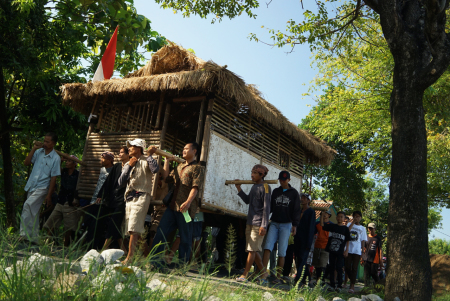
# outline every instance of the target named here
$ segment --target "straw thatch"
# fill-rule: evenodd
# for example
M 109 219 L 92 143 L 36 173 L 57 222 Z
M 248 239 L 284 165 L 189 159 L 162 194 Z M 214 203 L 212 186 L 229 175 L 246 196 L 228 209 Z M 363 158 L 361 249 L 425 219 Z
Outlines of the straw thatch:
M 301 144 L 305 150 L 307 161 L 313 164 L 329 165 L 334 157 L 335 151 L 323 141 L 304 130 L 300 129 L 292 123 L 278 110 L 271 104 L 261 97 L 261 93 L 252 85 L 246 85 L 243 79 L 227 69 L 218 65 L 211 61 L 205 62 L 186 50 L 173 44 L 164 47 L 153 55 L 152 59 L 146 66 L 122 79 L 105 80 L 100 82 L 81 84 L 67 84 L 61 87 L 63 103 L 85 114 L 89 113 L 94 99 L 98 96 L 108 97 L 108 102 L 125 101 L 132 95 L 136 93 L 166 91 L 196 91 L 203 94 L 214 93 L 228 99 L 233 99 L 240 105 L 248 106 L 250 114 L 265 121 L 277 129 L 290 136 Z

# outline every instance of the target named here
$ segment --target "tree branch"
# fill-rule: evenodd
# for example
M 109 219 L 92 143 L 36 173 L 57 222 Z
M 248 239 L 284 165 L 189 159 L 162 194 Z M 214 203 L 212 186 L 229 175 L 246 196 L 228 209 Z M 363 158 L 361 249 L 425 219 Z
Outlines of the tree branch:
M 316 37 L 318 38 L 333 34 L 334 33 L 335 33 L 344 29 L 351 24 L 358 18 L 360 9 L 361 7 L 361 0 L 357 0 L 357 2 L 355 10 L 348 14 L 346 17 L 350 16 L 352 14 L 354 14 L 354 16 L 346 23 L 342 26 L 336 29 L 325 33 L 318 36 Z M 345 17 L 343 18 L 344 20 L 345 18 Z
M 15 84 L 16 83 L 16 79 L 14 79 L 9 90 L 8 98 L 6 107 L 9 108 L 10 108 L 10 101 L 12 96 L 12 92 Z
M 379 14 L 380 13 L 379 2 L 378 0 L 364 0 L 364 3 L 374 11 Z

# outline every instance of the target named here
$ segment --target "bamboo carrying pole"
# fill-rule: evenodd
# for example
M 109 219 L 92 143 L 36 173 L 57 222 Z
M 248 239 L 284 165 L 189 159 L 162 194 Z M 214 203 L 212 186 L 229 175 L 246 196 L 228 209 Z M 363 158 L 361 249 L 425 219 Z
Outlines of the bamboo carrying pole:
M 57 154 L 67 159 L 78 163 L 84 166 L 88 165 L 82 161 L 78 159 L 74 158 L 67 154 L 59 151 L 55 149 L 54 149 Z M 39 141 L 33 141 L 33 144 L 38 145 L 44 146 L 43 145 L 43 143 Z
M 225 183 L 225 185 L 229 185 L 236 184 L 240 185 L 243 184 L 257 184 L 254 181 L 250 180 L 226 180 Z M 264 183 L 271 184 L 278 184 L 278 180 L 264 180 Z
M 313 209 L 313 210 L 322 211 L 326 211 L 330 208 L 323 207 L 311 206 L 309 207 Z
M 186 161 L 183 158 L 177 157 L 172 154 L 169 153 L 159 149 L 157 149 L 155 153 L 156 155 L 160 155 L 169 159 L 172 158 L 177 162 L 179 163 L 183 163 Z

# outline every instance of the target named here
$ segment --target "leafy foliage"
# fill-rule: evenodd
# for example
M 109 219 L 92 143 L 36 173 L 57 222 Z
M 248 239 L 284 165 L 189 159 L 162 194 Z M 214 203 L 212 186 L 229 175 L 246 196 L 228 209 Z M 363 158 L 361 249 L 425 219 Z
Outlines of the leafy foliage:
M 32 141 L 42 136 L 48 131 L 55 131 L 59 137 L 58 150 L 78 155 L 82 153 L 87 126 L 86 117 L 75 112 L 71 108 L 62 106 L 59 88 L 63 83 L 74 82 L 84 82 L 92 76 L 110 39 L 115 28 L 119 25 L 116 62 L 115 70 L 124 75 L 142 65 L 145 56 L 137 50 L 138 46 L 142 46 L 148 51 L 155 51 L 165 44 L 165 39 L 151 29 L 150 22 L 145 16 L 139 15 L 130 0 L 112 0 L 96 1 L 74 0 L 64 1 L 42 0 L 35 1 L 21 0 L 6 0 L 0 2 L 0 67 L 1 76 L 0 85 L 1 110 L 7 114 L 0 115 L 2 128 L 0 130 L 1 135 L 11 135 L 12 142 L 10 147 L 13 152 L 11 158 L 3 157 L 0 163 L 0 178 L 13 177 L 14 183 L 14 191 L 20 198 L 27 178 L 28 171 L 22 163 L 31 146 Z M 4 160 L 12 161 L 14 174 L 3 172 Z M 5 186 L 1 185 L 0 194 L 4 195 Z
M 450 257 L 450 242 L 449 240 L 439 239 L 434 239 L 429 241 L 429 250 L 430 254 L 434 254 L 449 255 Z
M 231 277 L 231 271 L 234 267 L 235 262 L 237 257 L 236 252 L 237 245 L 236 243 L 237 239 L 237 235 L 235 230 L 231 223 L 230 223 L 228 228 L 227 231 L 227 238 L 225 246 L 225 250 L 226 254 L 225 255 L 224 262 L 225 266 L 228 271 L 228 272 Z

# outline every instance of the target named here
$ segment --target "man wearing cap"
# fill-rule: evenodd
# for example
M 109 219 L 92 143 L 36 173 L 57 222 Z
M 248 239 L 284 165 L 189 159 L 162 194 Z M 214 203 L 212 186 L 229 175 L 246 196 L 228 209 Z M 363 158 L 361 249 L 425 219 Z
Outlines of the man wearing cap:
M 61 175 L 60 164 L 60 158 L 53 148 L 57 141 L 57 134 L 50 132 L 45 135 L 43 143 L 36 142 L 24 162 L 25 167 L 33 164 L 33 168 L 26 185 L 25 189 L 28 193 L 26 202 L 24 204 L 21 217 L 20 230 L 20 234 L 21 240 L 27 239 L 35 243 L 39 234 L 39 211 L 45 198 L 47 206 L 51 206 L 51 197 L 54 191 L 56 183 L 56 178 Z
M 374 279 L 375 283 L 379 281 L 378 268 L 380 264 L 383 257 L 382 250 L 382 241 L 381 237 L 376 234 L 376 227 L 375 223 L 369 223 L 368 228 L 369 232 L 368 239 L 365 243 L 364 251 L 360 262 L 364 265 L 364 279 L 365 287 L 369 287 L 370 276 Z
M 114 153 L 107 151 L 101 154 L 101 166 L 100 173 L 90 204 L 96 204 L 89 207 L 86 213 L 84 223 L 87 230 L 86 240 L 93 248 L 98 250 L 101 249 L 104 241 L 103 235 L 105 228 L 105 223 L 100 220 L 107 215 L 105 208 L 101 203 L 101 198 L 97 198 L 102 187 L 113 167 L 114 157 Z
M 52 232 L 63 220 L 64 224 L 64 246 L 69 246 L 72 234 L 77 230 L 80 215 L 72 212 L 78 209 L 73 205 L 75 193 L 79 173 L 77 169 L 77 163 L 72 160 L 62 159 L 61 164 L 65 161 L 65 168 L 61 169 L 61 183 L 56 205 L 50 216 L 44 225 L 43 228 L 47 229 L 48 236 L 52 236 Z M 77 157 L 72 155 L 73 159 L 78 159 Z
M 302 285 L 306 285 L 306 277 L 310 277 L 309 269 L 307 265 L 307 261 L 313 241 L 314 237 L 315 227 L 315 210 L 310 208 L 310 204 L 311 200 L 309 194 L 302 193 L 300 197 L 302 207 L 301 212 L 299 226 L 298 225 L 299 230 L 294 237 L 294 252 L 296 259 L 297 273 L 294 280 L 297 284 L 298 279 L 299 281 L 304 269 L 304 275 L 302 279 L 301 278 Z
M 257 163 L 251 170 L 251 178 L 254 183 L 248 195 L 242 190 L 240 184 L 235 185 L 238 191 L 238 195 L 249 207 L 246 226 L 246 251 L 248 252 L 246 265 L 244 271 L 240 277 L 236 278 L 236 282 L 243 282 L 247 281 L 248 274 L 254 262 L 257 266 L 261 274 L 260 279 L 263 283 L 267 283 L 268 274 L 265 267 L 263 265 L 262 259 L 258 252 L 262 252 L 262 243 L 267 230 L 269 220 L 271 200 L 271 187 L 263 181 L 269 170 L 267 167 Z
M 329 257 L 329 253 L 325 249 L 328 242 L 329 232 L 322 229 L 320 221 L 316 223 L 315 229 L 316 239 L 314 247 L 313 259 L 312 264 L 316 270 L 317 281 L 321 280 L 323 285 L 325 284 L 324 279 L 324 270 L 328 263 Z M 320 215 L 323 215 L 324 224 L 331 224 L 333 223 L 329 220 L 331 216 L 331 211 L 329 208 L 326 212 L 322 211 Z
M 144 225 L 151 198 L 153 175 L 158 172 L 159 166 L 156 160 L 152 156 L 156 150 L 156 146 L 150 146 L 147 151 L 148 156 L 143 155 L 146 148 L 144 139 L 136 139 L 131 141 L 127 141 L 127 145 L 131 159 L 124 165 L 121 175 L 118 180 L 118 185 L 123 186 L 126 182 L 125 199 L 125 232 L 129 232 L 130 236 L 129 249 L 127 257 L 123 262 L 125 264 L 129 263 L 133 256 L 140 236 L 145 230 Z
M 300 199 L 298 191 L 289 184 L 290 180 L 290 174 L 286 171 L 280 171 L 278 179 L 281 186 L 273 190 L 271 197 L 271 206 L 270 206 L 272 215 L 271 220 L 271 224 L 268 231 L 264 247 L 263 266 L 266 267 L 271 253 L 276 242 L 278 241 L 278 257 L 277 278 L 276 283 L 280 282 L 279 278 L 281 277 L 280 272 L 284 265 L 286 253 L 290 234 L 295 235 L 301 212 L 300 205 Z

